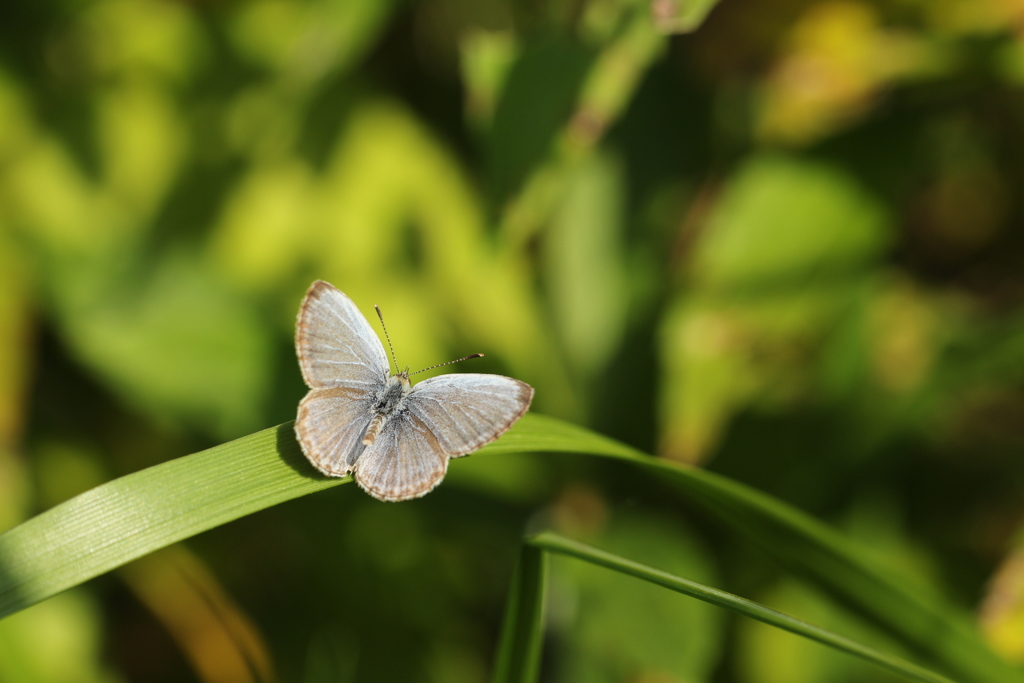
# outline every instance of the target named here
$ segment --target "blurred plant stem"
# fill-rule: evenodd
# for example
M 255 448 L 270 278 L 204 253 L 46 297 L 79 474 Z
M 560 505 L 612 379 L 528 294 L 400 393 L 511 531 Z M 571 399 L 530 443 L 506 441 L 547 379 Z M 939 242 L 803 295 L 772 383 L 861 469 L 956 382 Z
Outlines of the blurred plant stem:
M 503 209 L 498 232 L 510 247 L 522 249 L 549 221 L 578 164 L 593 152 L 611 125 L 615 123 L 626 108 L 645 73 L 666 48 L 666 38 L 655 30 L 648 7 L 642 3 L 633 3 L 623 11 L 619 24 L 613 30 L 605 29 L 604 44 L 586 76 L 573 111 L 561 131 L 556 135 L 547 160 L 530 174 L 516 197 Z
M 547 586 L 547 559 L 542 549 L 526 544 L 522 548 L 513 576 L 511 589 L 508 596 L 501 638 L 493 683 L 534 683 L 538 678 L 541 659 L 544 630 L 544 617 Z
M 276 679 L 269 649 L 256 626 L 235 601 L 201 559 L 179 543 L 120 568 L 118 573 L 138 600 L 146 606 L 174 639 L 202 683 L 270 683 Z

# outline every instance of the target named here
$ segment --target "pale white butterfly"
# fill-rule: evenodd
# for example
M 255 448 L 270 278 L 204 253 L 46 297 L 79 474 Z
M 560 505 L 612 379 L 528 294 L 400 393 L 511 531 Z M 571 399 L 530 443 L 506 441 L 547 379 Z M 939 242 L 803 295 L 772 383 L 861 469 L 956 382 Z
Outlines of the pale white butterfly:
M 356 482 L 373 497 L 386 501 L 399 501 L 423 496 L 439 484 L 446 472 L 449 458 L 463 456 L 497 439 L 528 410 L 534 391 L 528 384 L 512 378 L 487 374 L 448 374 L 431 378 L 411 386 L 408 369 L 391 375 L 387 354 L 368 322 L 348 296 L 325 281 L 313 282 L 300 305 L 296 333 L 296 347 L 303 378 L 311 390 L 300 403 L 294 428 L 304 454 L 317 469 L 330 476 L 343 476 L 353 472 Z

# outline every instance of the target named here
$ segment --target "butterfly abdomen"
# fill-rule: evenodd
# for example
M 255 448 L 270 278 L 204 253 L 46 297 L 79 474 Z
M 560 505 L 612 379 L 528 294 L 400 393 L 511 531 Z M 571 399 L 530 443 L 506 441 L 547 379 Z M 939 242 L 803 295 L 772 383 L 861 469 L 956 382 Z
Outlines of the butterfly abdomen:
M 378 412 L 371 420 L 363 436 L 362 444 L 366 446 L 372 445 L 383 428 L 386 421 L 386 416 Z

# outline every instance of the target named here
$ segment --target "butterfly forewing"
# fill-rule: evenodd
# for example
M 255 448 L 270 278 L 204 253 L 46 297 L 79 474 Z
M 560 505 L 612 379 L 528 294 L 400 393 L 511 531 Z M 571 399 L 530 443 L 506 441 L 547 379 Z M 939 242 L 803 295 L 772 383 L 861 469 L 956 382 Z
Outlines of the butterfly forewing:
M 317 281 L 310 286 L 299 312 L 296 334 L 296 344 L 303 377 L 311 388 L 346 386 L 376 392 L 388 379 L 389 367 L 385 350 L 364 316 L 347 296 L 327 282 Z
M 452 457 L 464 455 L 496 439 L 526 412 L 532 399 L 534 389 L 521 381 L 498 375 L 466 373 L 442 375 L 425 380 L 414 386 L 406 401 L 407 410 L 417 417 L 436 437 L 442 448 Z
M 372 397 L 360 388 L 335 387 L 326 389 L 313 389 L 300 403 L 295 428 L 301 445 L 307 457 L 320 471 L 332 476 L 343 476 L 349 472 L 363 450 L 362 438 L 372 416 Z
M 402 412 L 389 419 L 375 441 L 362 452 L 354 467 L 354 476 L 358 484 L 375 498 L 387 501 L 400 501 L 425 495 L 437 485 L 445 475 L 448 458 L 434 433 L 415 415 L 409 412 Z

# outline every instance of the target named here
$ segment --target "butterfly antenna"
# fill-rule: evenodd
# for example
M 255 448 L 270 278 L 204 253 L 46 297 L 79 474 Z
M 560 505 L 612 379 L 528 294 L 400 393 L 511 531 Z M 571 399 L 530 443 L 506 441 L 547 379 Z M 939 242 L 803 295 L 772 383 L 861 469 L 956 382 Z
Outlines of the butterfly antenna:
M 439 364 L 422 369 L 410 374 L 412 375 L 418 374 L 422 372 L 447 365 L 457 363 L 466 360 L 482 357 L 485 355 L 481 353 L 477 353 L 455 360 Z
M 374 307 L 380 320 L 385 333 L 386 338 L 388 342 L 391 355 L 395 365 L 396 373 L 400 372 L 393 346 L 389 337 L 381 310 L 378 305 L 374 304 Z

